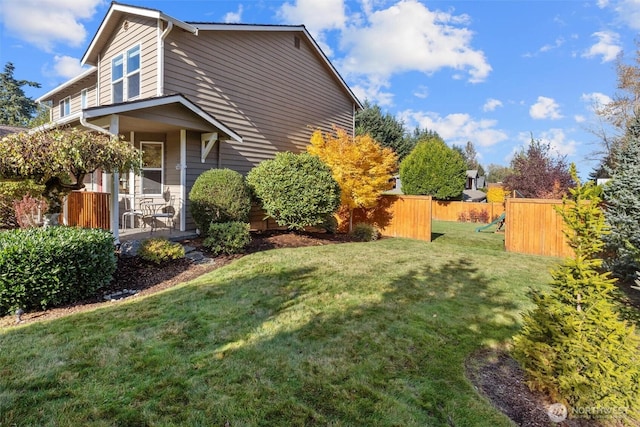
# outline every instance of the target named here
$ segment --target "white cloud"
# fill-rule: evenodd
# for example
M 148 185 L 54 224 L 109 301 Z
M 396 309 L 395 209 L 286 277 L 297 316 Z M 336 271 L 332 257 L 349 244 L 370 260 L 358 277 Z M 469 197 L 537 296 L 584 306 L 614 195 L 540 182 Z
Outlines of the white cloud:
M 499 100 L 491 98 L 489 98 L 483 106 L 482 108 L 484 112 L 494 111 L 497 107 L 502 107 L 503 103 Z
M 602 107 L 612 102 L 612 98 L 604 94 L 597 92 L 587 93 L 581 95 L 581 100 L 589 105 L 589 109 L 594 112 L 598 110 Z
M 602 56 L 602 62 L 609 62 L 615 60 L 617 56 L 622 50 L 620 43 L 620 38 L 619 34 L 611 31 L 600 31 L 592 34 L 592 36 L 597 38 L 598 42 L 592 46 L 585 52 L 582 55 L 582 57 L 591 58 L 598 56 Z
M 56 55 L 54 58 L 54 63 L 53 70 L 56 76 L 60 76 L 69 79 L 77 76 L 82 73 L 85 69 L 80 65 L 80 60 L 69 56 L 60 56 Z
M 559 106 L 554 99 L 542 96 L 539 96 L 536 103 L 531 106 L 529 111 L 530 115 L 533 119 L 553 119 L 551 120 L 559 119 L 563 117 L 560 113 Z
M 553 128 L 540 134 L 540 139 L 544 142 L 550 143 L 550 150 L 562 156 L 571 156 L 575 154 L 578 143 L 574 140 L 569 140 L 562 129 Z
M 618 19 L 630 28 L 634 30 L 640 30 L 640 2 L 637 0 L 598 0 L 598 6 L 602 8 L 611 7 L 615 12 L 618 17 Z
M 497 123 L 495 120 L 477 119 L 472 118 L 470 115 L 462 113 L 450 114 L 443 117 L 434 112 L 423 112 L 408 110 L 399 113 L 399 118 L 410 128 L 418 127 L 422 129 L 427 129 L 435 131 L 449 144 L 465 145 L 467 141 L 473 142 L 476 146 L 485 147 L 491 146 L 507 139 L 507 134 L 502 130 L 494 128 Z
M 535 53 L 527 53 L 522 56 L 527 57 L 529 57 L 528 58 L 537 56 L 541 53 L 543 53 L 556 49 L 560 48 L 565 43 L 565 39 L 561 37 L 558 37 L 552 44 L 548 44 L 544 45 L 538 49 Z
M 341 29 L 345 26 L 346 18 L 344 0 L 295 0 L 293 4 L 289 3 L 284 3 L 280 8 L 277 15 L 284 21 L 291 24 L 304 24 L 311 33 L 316 37 L 323 31 L 333 29 Z
M 101 0 L 1 0 L 2 11 L 0 18 L 7 31 L 15 37 L 26 41 L 47 52 L 51 52 L 54 46 L 59 43 L 73 47 L 78 47 L 83 45 L 87 36 L 87 32 L 81 21 L 91 19 L 98 7 L 106 2 Z
M 574 120 L 578 123 L 584 123 L 586 120 L 586 118 L 582 115 L 574 115 Z
M 242 21 L 243 6 L 244 5 L 240 4 L 236 12 L 229 12 L 224 15 L 223 20 L 226 23 L 238 23 Z
M 429 90 L 427 86 L 421 85 L 413 92 L 414 96 L 421 99 L 426 99 L 429 95 Z
M 375 76 L 384 80 L 395 74 L 410 71 L 416 71 L 431 74 L 444 68 L 449 68 L 466 73 L 470 82 L 480 82 L 487 78 L 492 69 L 482 51 L 471 48 L 472 32 L 463 26 L 468 23 L 468 17 L 464 15 L 456 16 L 450 13 L 430 10 L 423 4 L 416 0 L 401 0 L 389 8 L 372 12 L 365 17 L 366 22 L 349 25 L 342 31 L 340 45 L 345 54 L 345 59 L 340 61 L 341 69 L 350 74 Z

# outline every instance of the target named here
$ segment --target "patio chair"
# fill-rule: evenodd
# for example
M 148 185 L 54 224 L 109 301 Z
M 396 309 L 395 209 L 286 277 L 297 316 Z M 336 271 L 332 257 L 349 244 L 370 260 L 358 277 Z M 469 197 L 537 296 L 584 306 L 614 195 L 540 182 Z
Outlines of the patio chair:
M 164 223 L 167 228 L 168 227 L 170 234 L 175 225 L 174 221 L 175 211 L 175 196 L 170 196 L 167 204 L 163 206 L 157 211 L 153 211 L 145 216 L 150 219 L 151 233 L 157 230 L 157 223 Z
M 122 220 L 121 222 L 122 226 L 122 230 L 127 228 L 126 218 L 130 217 L 133 222 L 132 228 L 135 228 L 135 220 L 136 216 L 140 217 L 141 221 L 143 225 L 142 218 L 144 214 L 143 210 L 142 205 L 146 199 L 140 199 L 140 207 L 136 209 L 134 205 L 134 197 L 126 196 L 124 199 L 124 211 L 122 215 Z

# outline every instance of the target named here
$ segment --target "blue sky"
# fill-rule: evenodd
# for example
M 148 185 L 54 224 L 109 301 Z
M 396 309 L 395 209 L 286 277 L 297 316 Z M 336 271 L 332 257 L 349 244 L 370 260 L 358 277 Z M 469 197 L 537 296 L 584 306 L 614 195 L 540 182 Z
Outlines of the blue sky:
M 491 163 L 508 165 L 513 153 L 527 145 L 531 137 L 551 143 L 555 150 L 577 164 L 581 175 L 586 177 L 595 163 L 588 158 L 599 148 L 598 138 L 589 131 L 600 126 L 593 112 L 594 105 L 608 103 L 616 92 L 615 56 L 624 52 L 625 62 L 634 61 L 640 21 L 640 0 L 554 1 L 526 1 L 326 0 L 180 0 L 129 0 L 122 3 L 154 8 L 183 21 L 282 24 L 305 24 L 358 97 L 369 100 L 400 119 L 411 129 L 417 126 L 437 131 L 448 143 L 462 145 L 472 140 L 484 165 Z M 40 82 L 42 89 L 26 89 L 27 95 L 35 98 L 81 72 L 79 60 L 108 9 L 110 2 L 101 0 L 0 0 L 0 63 L 14 62 L 15 78 Z

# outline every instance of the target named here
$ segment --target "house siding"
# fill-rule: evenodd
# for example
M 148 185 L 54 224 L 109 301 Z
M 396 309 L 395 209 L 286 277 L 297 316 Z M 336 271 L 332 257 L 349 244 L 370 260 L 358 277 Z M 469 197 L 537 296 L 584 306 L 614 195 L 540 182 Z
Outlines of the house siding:
M 188 166 L 186 172 L 186 186 L 187 210 L 188 214 L 186 218 L 186 229 L 195 229 L 196 226 L 190 214 L 191 210 L 188 198 L 189 193 L 199 175 L 204 172 L 218 167 L 218 164 L 221 144 L 222 145 L 227 143 L 218 141 L 215 146 L 210 152 L 205 160 L 205 164 L 201 162 L 201 137 L 199 133 L 195 132 L 187 132 L 186 151 L 186 157 Z
M 60 116 L 59 105 L 60 101 L 70 96 L 71 103 L 70 108 L 70 114 L 78 113 L 81 109 L 81 94 L 82 90 L 87 89 L 88 91 L 87 102 L 87 107 L 97 106 L 95 96 L 96 91 L 95 80 L 95 75 L 91 75 L 94 77 L 88 77 L 57 93 L 51 98 L 52 104 L 52 119 L 57 120 L 61 118 Z
M 180 93 L 199 105 L 242 137 L 244 142 L 223 142 L 220 147 L 221 165 L 245 173 L 262 160 L 273 158 L 276 152 L 285 151 L 299 152 L 304 150 L 314 129 L 320 128 L 328 132 L 333 125 L 353 131 L 353 101 L 312 47 L 307 44 L 306 37 L 300 32 L 252 31 L 215 31 L 201 30 L 198 36 L 174 30 L 165 42 L 165 94 Z M 294 46 L 294 37 L 300 38 L 300 48 Z
M 99 105 L 107 105 L 112 103 L 111 78 L 111 62 L 113 58 L 138 44 L 141 46 L 140 58 L 141 62 L 140 67 L 141 72 L 140 79 L 140 95 L 137 99 L 156 96 L 157 90 L 157 42 L 158 30 L 156 20 L 139 16 L 130 15 L 120 20 L 117 30 L 110 39 L 101 55 L 98 68 L 100 85 Z M 129 23 L 126 30 L 124 24 L 125 20 Z

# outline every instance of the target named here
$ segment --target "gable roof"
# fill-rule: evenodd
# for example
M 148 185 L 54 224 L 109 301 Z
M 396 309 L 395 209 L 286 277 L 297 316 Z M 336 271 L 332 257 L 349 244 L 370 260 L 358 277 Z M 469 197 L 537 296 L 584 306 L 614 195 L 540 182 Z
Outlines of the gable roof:
M 198 22 L 185 22 L 172 17 L 156 9 L 134 6 L 118 3 L 114 1 L 111 5 L 81 60 L 82 65 L 97 65 L 98 57 L 102 47 L 108 40 L 115 30 L 121 17 L 130 14 L 166 21 L 197 36 L 199 31 L 264 31 L 297 32 L 301 33 L 311 46 L 319 58 L 356 105 L 360 109 L 364 108 L 362 104 L 333 65 L 304 25 L 241 24 L 214 23 Z M 58 91 L 59 87 L 50 92 Z
M 10 134 L 22 132 L 28 130 L 27 128 L 15 126 L 4 125 L 0 125 L 0 137 L 3 137 Z

